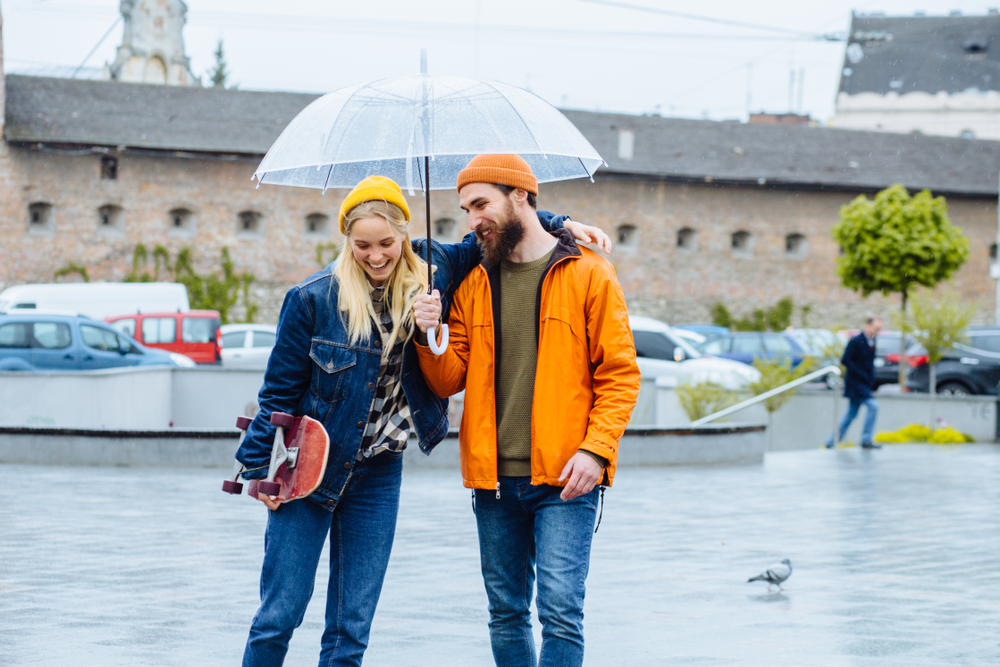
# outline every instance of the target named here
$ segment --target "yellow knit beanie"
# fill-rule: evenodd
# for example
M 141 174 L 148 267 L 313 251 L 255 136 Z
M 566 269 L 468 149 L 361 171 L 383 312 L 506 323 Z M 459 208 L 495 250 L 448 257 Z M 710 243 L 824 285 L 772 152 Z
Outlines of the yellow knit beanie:
M 537 180 L 527 162 L 517 155 L 509 154 L 485 154 L 477 156 L 470 161 L 466 168 L 459 173 L 457 183 L 458 192 L 465 185 L 471 183 L 488 183 L 508 186 L 522 189 L 537 196 L 538 192 Z
M 394 205 L 401 209 L 408 223 L 410 219 L 410 210 L 398 184 L 386 177 L 380 176 L 371 176 L 361 181 L 347 196 L 341 204 L 339 216 L 340 233 L 345 234 L 345 219 L 347 215 L 355 206 L 368 201 L 384 201 Z

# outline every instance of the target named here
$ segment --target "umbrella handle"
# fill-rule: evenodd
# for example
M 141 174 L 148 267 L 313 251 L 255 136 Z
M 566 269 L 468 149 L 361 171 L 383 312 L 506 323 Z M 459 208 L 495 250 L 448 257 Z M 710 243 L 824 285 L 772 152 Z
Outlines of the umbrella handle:
M 449 341 L 449 328 L 447 324 L 441 324 L 441 342 L 440 346 L 438 345 L 436 331 L 436 327 L 429 328 L 427 332 L 428 340 L 428 345 L 433 353 L 438 356 L 442 355 L 447 350 Z

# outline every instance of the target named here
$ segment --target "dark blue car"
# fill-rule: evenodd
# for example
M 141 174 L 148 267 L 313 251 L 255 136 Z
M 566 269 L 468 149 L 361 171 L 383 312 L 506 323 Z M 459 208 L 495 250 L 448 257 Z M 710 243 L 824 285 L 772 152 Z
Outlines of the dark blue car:
M 21 314 L 0 314 L 0 371 L 65 370 L 69 371 L 92 370 L 128 366 L 167 365 L 172 366 L 195 366 L 194 362 L 182 355 L 147 348 L 103 323 L 81 316 L 38 313 L 26 313 Z
M 801 344 L 785 333 L 777 332 L 734 332 L 698 344 L 697 349 L 705 355 L 731 359 L 749 364 L 756 358 L 790 358 L 793 367 L 801 363 L 809 353 Z

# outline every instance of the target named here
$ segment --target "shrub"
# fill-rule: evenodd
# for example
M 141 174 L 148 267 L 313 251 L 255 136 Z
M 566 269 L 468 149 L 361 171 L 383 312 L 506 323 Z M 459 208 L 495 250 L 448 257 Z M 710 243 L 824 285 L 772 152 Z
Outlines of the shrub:
M 752 365 L 761 373 L 760 379 L 748 385 L 747 388 L 753 396 L 757 396 L 799 378 L 815 369 L 816 361 L 813 357 L 807 357 L 795 368 L 791 368 L 791 359 L 786 357 L 769 359 L 765 358 L 755 358 Z M 776 395 L 764 400 L 763 404 L 768 413 L 772 413 L 781 408 L 797 390 L 793 389 Z
M 690 420 L 694 421 L 736 404 L 741 399 L 738 392 L 726 389 L 720 384 L 706 381 L 693 384 L 687 380 L 676 387 L 675 392 L 682 407 Z
M 962 433 L 950 426 L 935 429 L 919 424 L 910 424 L 898 430 L 889 432 L 881 431 L 874 438 L 876 442 L 891 444 L 915 443 L 952 444 L 957 444 L 976 441 L 970 435 Z
M 975 442 L 971 436 L 962 433 L 952 427 L 949 426 L 944 428 L 936 429 L 928 439 L 928 442 L 935 444 L 961 444 L 967 442 Z

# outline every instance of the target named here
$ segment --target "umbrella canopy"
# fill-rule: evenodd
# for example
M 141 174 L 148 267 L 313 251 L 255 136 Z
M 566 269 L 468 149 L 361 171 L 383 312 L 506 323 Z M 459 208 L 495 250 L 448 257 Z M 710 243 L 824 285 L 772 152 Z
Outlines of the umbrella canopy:
M 411 192 L 427 190 L 423 157 L 430 157 L 430 189 L 454 189 L 458 174 L 474 156 L 486 153 L 516 153 L 526 160 L 540 183 L 592 176 L 605 162 L 572 123 L 551 105 L 532 93 L 513 86 L 452 77 L 418 75 L 381 80 L 340 90 L 319 98 L 297 115 L 277 139 L 254 174 L 260 183 L 317 188 L 351 188 L 369 175 L 387 176 Z

